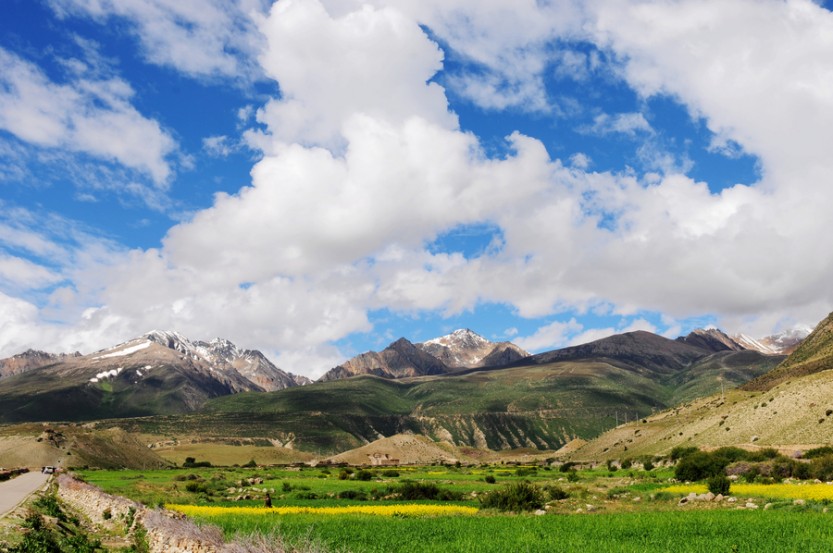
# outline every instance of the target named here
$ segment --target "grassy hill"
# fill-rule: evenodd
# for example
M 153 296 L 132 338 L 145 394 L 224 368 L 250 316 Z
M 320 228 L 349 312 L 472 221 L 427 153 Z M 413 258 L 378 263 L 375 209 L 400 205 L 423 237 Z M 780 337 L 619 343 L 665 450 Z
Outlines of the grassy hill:
M 675 446 L 719 447 L 723 446 L 774 447 L 789 451 L 796 451 L 829 444 L 833 435 L 833 369 L 833 338 L 833 314 L 820 324 L 798 349 L 773 370 L 751 381 L 741 388 L 687 402 L 674 408 L 646 417 L 641 421 L 609 430 L 574 453 L 574 458 L 599 460 L 668 453 Z

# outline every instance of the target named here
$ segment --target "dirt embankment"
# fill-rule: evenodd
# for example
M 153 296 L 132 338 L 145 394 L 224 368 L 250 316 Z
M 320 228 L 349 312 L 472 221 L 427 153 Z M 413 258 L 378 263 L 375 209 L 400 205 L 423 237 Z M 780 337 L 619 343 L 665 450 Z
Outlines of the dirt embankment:
M 129 535 L 146 540 L 150 553 L 321 553 L 325 551 L 314 543 L 305 543 L 298 547 L 287 546 L 278 534 L 269 534 L 238 538 L 226 543 L 219 527 L 207 525 L 198 526 L 183 515 L 162 509 L 152 509 L 126 498 L 105 493 L 100 489 L 66 475 L 60 475 L 57 480 L 59 497 L 66 503 L 84 515 L 95 525 L 118 532 L 127 531 Z
M 146 539 L 151 553 L 220 553 L 225 551 L 225 544 L 219 529 L 207 527 L 202 528 L 167 511 L 156 509 L 150 509 L 129 499 L 104 493 L 100 489 L 74 479 L 67 475 L 61 475 L 58 479 L 58 494 L 61 499 L 75 509 L 81 512 L 95 524 L 101 527 L 116 531 L 123 531 L 126 525 L 128 533 L 146 531 Z

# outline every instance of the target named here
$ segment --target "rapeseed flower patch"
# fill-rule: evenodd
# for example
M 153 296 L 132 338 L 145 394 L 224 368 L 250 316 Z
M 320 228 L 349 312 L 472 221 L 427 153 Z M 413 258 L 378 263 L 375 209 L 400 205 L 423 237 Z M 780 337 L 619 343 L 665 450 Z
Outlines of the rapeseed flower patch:
M 800 499 L 821 501 L 826 500 L 833 500 L 833 485 L 818 483 L 795 483 L 763 484 L 733 483 L 730 490 L 732 495 L 741 496 L 752 496 L 779 499 Z M 704 484 L 687 484 L 685 485 L 675 485 L 662 489 L 667 492 L 687 494 L 692 492 L 700 494 L 708 492 Z
M 232 507 L 210 506 L 184 505 L 168 504 L 165 508 L 177 511 L 190 516 L 207 517 L 216 517 L 228 515 L 261 515 L 268 514 L 281 515 L 304 514 L 331 515 L 358 514 L 364 514 L 384 516 L 436 516 L 459 515 L 472 515 L 478 512 L 478 508 L 465 506 L 447 505 L 413 504 L 387 505 L 360 505 L 329 507 L 300 507 L 296 506 L 267 508 L 263 507 Z

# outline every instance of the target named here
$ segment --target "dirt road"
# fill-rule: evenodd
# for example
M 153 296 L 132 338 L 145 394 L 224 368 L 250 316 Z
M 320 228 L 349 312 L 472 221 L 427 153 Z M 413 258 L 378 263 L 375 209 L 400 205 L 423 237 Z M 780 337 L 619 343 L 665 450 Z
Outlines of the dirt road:
M 30 472 L 21 475 L 8 481 L 0 482 L 0 518 L 4 516 L 12 510 L 33 492 L 43 487 L 50 476 L 39 472 Z

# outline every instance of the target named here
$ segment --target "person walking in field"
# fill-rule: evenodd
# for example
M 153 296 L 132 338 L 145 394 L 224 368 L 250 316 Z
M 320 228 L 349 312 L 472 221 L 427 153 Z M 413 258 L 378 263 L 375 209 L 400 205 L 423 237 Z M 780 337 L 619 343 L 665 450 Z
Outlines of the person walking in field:
M 267 508 L 271 508 L 272 506 L 272 502 L 271 497 L 269 493 L 266 493 L 265 498 L 265 507 Z

